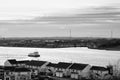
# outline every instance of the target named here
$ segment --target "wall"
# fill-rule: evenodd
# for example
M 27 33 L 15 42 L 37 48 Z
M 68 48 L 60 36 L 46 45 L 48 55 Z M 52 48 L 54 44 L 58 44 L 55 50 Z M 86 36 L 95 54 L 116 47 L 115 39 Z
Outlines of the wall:
M 4 66 L 13 66 L 8 62 L 10 61 L 5 61 L 4 64 Z
M 82 77 L 89 78 L 90 76 L 90 70 L 91 66 L 89 65 L 84 69 L 82 70 L 81 75 Z

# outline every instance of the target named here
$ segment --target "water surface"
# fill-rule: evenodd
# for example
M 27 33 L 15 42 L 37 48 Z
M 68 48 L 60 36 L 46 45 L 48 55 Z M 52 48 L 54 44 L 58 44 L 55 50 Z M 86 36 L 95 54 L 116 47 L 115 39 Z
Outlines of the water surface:
M 15 59 L 20 60 L 27 59 L 31 60 L 31 59 L 33 60 L 34 59 L 47 61 L 56 62 L 64 61 L 67 62 L 72 62 L 83 63 L 87 63 L 93 65 L 100 65 L 105 66 L 109 64 L 109 63 L 113 64 L 117 62 L 120 58 L 120 51 L 111 51 L 103 50 L 99 50 L 84 48 L 27 48 L 11 47 L 0 47 L 0 65 L 3 65 L 6 60 L 9 59 Z M 30 53 L 35 51 L 38 51 L 40 55 L 40 57 L 38 58 L 31 58 L 27 56 Z

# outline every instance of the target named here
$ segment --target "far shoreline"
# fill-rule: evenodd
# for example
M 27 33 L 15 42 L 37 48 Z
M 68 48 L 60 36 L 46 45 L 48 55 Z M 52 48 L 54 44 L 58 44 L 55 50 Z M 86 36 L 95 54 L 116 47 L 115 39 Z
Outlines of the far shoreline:
M 4 38 L 0 39 L 0 46 L 3 47 L 16 47 L 31 48 L 44 48 L 48 49 L 63 48 L 80 47 L 80 48 L 82 47 L 86 47 L 90 49 L 102 50 L 115 51 L 120 51 L 120 39 L 116 38 L 86 38 L 78 37 L 80 38 L 73 37 L 69 38 L 71 37 L 52 37 L 48 38 Z
M 55 47 L 57 48 L 53 48 L 49 47 L 51 48 L 45 47 L 21 47 L 9 46 L 0 46 L 2 49 L 2 47 L 5 48 L 3 47 L 10 48 L 24 48 L 28 49 L 26 48 L 37 49 L 41 49 L 39 48 L 44 49 L 63 49 L 67 48 L 65 49 L 70 48 L 86 48 L 94 50 L 100 50 L 113 51 L 120 51 L 120 49 L 118 48 L 94 48 L 82 47 L 61 47 L 59 48 Z

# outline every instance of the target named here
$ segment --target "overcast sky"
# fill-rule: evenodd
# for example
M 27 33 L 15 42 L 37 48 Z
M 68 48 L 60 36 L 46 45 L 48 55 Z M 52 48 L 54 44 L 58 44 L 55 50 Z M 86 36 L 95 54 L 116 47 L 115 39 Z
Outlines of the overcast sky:
M 111 30 L 113 33 L 113 37 L 119 37 L 120 39 L 120 26 L 119 28 L 120 22 L 120 0 L 0 0 L 0 36 L 5 37 L 68 37 L 70 36 L 69 32 L 71 28 L 72 36 L 73 37 L 110 37 L 111 35 Z

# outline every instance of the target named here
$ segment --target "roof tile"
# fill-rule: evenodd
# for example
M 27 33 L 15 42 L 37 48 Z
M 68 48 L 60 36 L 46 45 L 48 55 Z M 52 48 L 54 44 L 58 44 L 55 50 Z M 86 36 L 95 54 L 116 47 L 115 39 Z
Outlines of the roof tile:
M 88 64 L 75 63 L 69 68 L 72 69 L 79 70 L 83 70 Z

